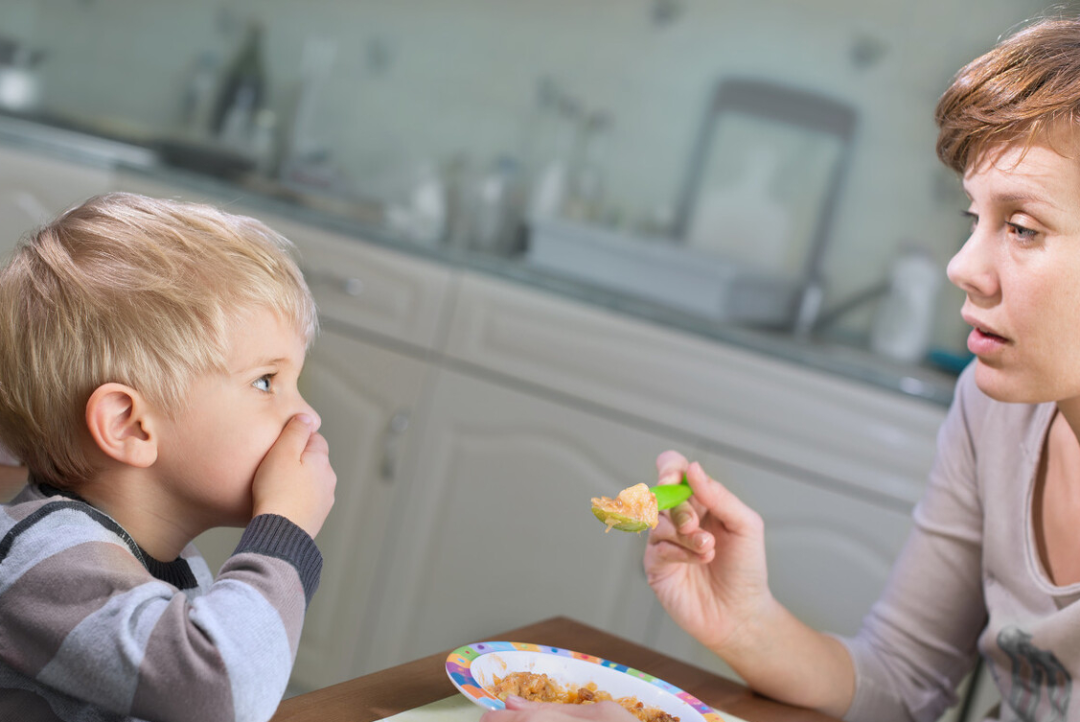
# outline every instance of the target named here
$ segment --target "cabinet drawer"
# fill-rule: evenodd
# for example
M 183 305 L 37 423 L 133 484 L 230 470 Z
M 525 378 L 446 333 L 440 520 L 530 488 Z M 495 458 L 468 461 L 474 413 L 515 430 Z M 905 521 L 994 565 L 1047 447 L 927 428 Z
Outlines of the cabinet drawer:
M 357 238 L 262 213 L 257 216 L 297 245 L 305 276 L 318 305 L 320 316 L 416 346 L 431 350 L 436 344 L 439 324 L 448 295 L 452 272 L 442 265 L 367 243 Z
M 937 430 L 945 415 L 945 408 L 682 332 L 669 330 L 610 312 L 475 274 L 462 275 L 446 349 L 450 356 L 686 434 L 713 449 L 786 468 L 798 475 L 836 481 L 909 505 L 918 499 L 933 458 Z
M 317 302 L 321 317 L 424 348 L 433 348 L 437 336 L 437 327 L 450 283 L 451 272 L 441 265 L 367 243 L 357 237 L 307 224 L 260 208 L 251 207 L 236 196 L 215 195 L 195 189 L 176 186 L 140 175 L 122 174 L 116 184 L 117 189 L 188 201 L 216 204 L 228 211 L 257 218 L 292 241 L 298 248 L 305 277 Z

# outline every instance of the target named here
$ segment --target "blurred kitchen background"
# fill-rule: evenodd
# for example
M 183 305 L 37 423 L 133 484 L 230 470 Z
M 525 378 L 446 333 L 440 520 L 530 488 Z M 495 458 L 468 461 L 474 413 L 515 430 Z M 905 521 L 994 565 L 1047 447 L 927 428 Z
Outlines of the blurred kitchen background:
M 324 326 L 305 368 L 305 394 L 320 411 L 339 479 L 337 504 L 320 537 L 326 568 L 294 669 L 293 691 L 315 688 L 555 614 L 566 614 L 708 667 L 719 664 L 665 618 L 640 573 L 641 543 L 602 536 L 584 501 L 647 480 L 659 450 L 681 448 L 761 512 L 769 527 L 770 581 L 777 596 L 815 627 L 852 634 L 884 584 L 933 460 L 935 436 L 966 353 L 960 293 L 945 280 L 945 265 L 967 236 L 960 183 L 935 157 L 934 105 L 956 70 L 1032 17 L 1080 11 L 1080 2 L 1049 8 L 1040 0 L 312 0 L 4 0 L 0 5 L 0 258 L 33 225 L 91 194 L 116 188 L 214 202 L 264 219 L 298 243 Z M 977 719 L 983 682 L 966 687 L 951 719 Z M 199 540 L 212 565 L 230 554 L 236 539 Z M 476 592 L 486 570 L 498 570 L 498 594 Z M 520 564 L 537 556 L 574 563 Z
M 820 336 L 894 357 L 953 369 L 966 359 L 958 293 L 944 281 L 944 264 L 965 238 L 964 199 L 955 178 L 935 159 L 933 106 L 955 71 L 1017 25 L 1048 10 L 1041 0 L 767 1 L 703 0 L 371 0 L 138 2 L 134 0 L 6 0 L 0 7 L 0 111 L 7 115 L 147 146 L 167 162 L 285 197 L 315 198 L 333 212 L 373 224 L 407 243 L 465 249 L 519 258 L 618 292 L 640 295 L 702 318 Z M 744 282 L 759 305 L 747 311 L 717 288 L 657 290 L 640 271 L 666 271 L 664 255 L 680 256 L 678 263 Z M 890 285 L 912 295 L 907 310 L 889 309 Z M 633 258 L 621 258 L 611 244 L 633 248 Z

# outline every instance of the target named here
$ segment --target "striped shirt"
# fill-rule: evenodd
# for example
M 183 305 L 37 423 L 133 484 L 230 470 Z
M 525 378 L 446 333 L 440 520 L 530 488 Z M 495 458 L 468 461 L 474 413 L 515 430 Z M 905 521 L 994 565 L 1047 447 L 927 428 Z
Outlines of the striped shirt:
M 115 722 L 123 720 L 256 722 L 270 719 L 283 696 L 295 656 L 307 603 L 317 586 L 323 560 L 312 538 L 283 516 L 263 515 L 251 521 L 234 553 L 214 580 L 204 559 L 190 543 L 172 563 L 153 559 L 112 519 L 85 502 L 51 488 L 31 484 L 9 504 L 0 506 L 0 720 L 26 722 Z

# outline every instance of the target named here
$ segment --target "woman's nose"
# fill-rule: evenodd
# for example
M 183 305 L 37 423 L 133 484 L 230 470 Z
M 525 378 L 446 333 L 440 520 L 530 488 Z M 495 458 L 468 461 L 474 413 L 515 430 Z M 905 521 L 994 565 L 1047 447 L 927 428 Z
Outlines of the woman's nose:
M 961 248 L 948 263 L 947 276 L 951 282 L 970 296 L 993 296 L 996 292 L 996 283 L 988 239 L 976 228 Z

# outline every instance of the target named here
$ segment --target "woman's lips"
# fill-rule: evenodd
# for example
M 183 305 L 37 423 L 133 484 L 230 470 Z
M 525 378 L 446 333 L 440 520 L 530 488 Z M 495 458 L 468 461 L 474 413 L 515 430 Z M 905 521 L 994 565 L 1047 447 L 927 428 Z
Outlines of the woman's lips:
M 974 327 L 969 335 L 967 343 L 968 350 L 976 356 L 984 356 L 992 354 L 999 351 L 1007 345 L 1008 341 L 1003 337 L 976 327 Z

